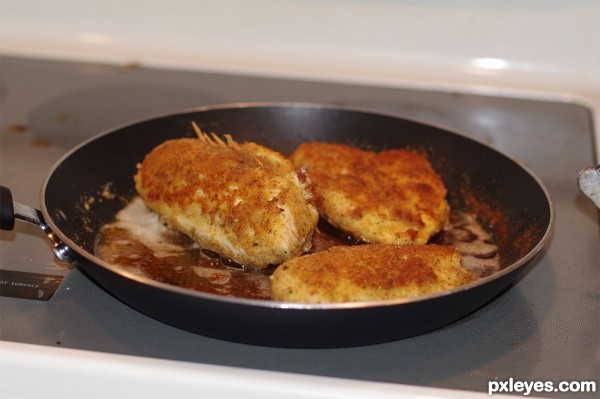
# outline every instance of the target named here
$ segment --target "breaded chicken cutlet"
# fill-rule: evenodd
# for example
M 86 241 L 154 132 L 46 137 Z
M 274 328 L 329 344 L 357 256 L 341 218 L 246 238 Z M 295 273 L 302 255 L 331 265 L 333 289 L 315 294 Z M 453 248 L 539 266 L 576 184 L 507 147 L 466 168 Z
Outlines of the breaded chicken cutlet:
M 433 169 L 426 157 L 410 150 L 392 149 L 377 153 L 335 143 L 312 142 L 301 144 L 293 153 L 290 158 L 297 168 L 305 168 L 309 173 L 319 199 L 318 206 L 321 216 L 334 226 L 367 243 L 380 243 L 401 245 L 416 244 L 425 244 L 431 237 L 442 229 L 449 217 L 449 207 L 446 197 L 447 191 L 441 179 Z
M 434 245 L 412 245 L 400 246 L 385 244 L 367 244 L 352 246 L 336 246 L 324 251 L 299 257 L 288 261 L 278 267 L 271 277 L 271 299 L 278 301 L 305 303 L 331 303 L 382 300 L 405 298 L 445 291 L 471 282 L 473 278 L 462 265 L 462 258 L 458 251 L 450 247 Z
M 160 215 L 167 225 L 191 237 L 203 248 L 211 250 L 242 265 L 260 269 L 272 264 L 278 264 L 304 253 L 310 249 L 312 236 L 318 220 L 318 212 L 313 203 L 312 193 L 289 160 L 279 153 L 254 143 L 237 143 L 228 135 L 225 142 L 214 135 L 210 138 L 194 126 L 199 138 L 185 138 L 166 141 L 152 150 L 138 166 L 138 171 L 134 178 L 137 191 L 148 207 Z

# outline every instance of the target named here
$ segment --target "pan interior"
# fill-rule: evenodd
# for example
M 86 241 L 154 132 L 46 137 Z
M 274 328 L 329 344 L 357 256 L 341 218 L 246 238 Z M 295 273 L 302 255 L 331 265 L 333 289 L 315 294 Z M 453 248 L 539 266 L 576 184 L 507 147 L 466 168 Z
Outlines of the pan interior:
M 55 168 L 46 182 L 44 193 L 44 210 L 55 230 L 72 248 L 94 260 L 94 248 L 100 229 L 114 220 L 116 214 L 136 197 L 133 182 L 136 166 L 152 148 L 170 138 L 194 137 L 192 122 L 196 122 L 203 130 L 221 135 L 230 134 L 238 141 L 253 141 L 286 154 L 291 153 L 301 142 L 314 141 L 340 142 L 375 151 L 391 148 L 410 148 L 426 152 L 434 168 L 441 176 L 447 188 L 452 209 L 473 213 L 492 235 L 498 247 L 503 268 L 509 267 L 524 258 L 540 243 L 550 226 L 551 212 L 549 200 L 543 187 L 529 172 L 499 152 L 463 136 L 435 127 L 386 115 L 368 113 L 355 110 L 306 105 L 266 105 L 258 106 L 205 109 L 188 111 L 143 121 L 108 132 L 93 139 L 70 152 Z

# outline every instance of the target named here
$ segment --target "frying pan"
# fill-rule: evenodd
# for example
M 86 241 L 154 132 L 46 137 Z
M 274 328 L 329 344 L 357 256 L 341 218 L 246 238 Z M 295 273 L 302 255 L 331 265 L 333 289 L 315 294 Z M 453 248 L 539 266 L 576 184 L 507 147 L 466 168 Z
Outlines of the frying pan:
M 532 260 L 549 240 L 554 218 L 553 206 L 546 190 L 538 178 L 521 165 L 486 145 L 445 129 L 385 114 L 319 104 L 281 103 L 225 105 L 192 109 L 159 116 L 112 129 L 83 143 L 66 154 L 51 170 L 41 189 L 41 213 L 32 209 L 28 218 L 38 218 L 46 233 L 55 240 L 55 253 L 64 258 L 73 257 L 83 271 L 114 296 L 138 311 L 170 325 L 199 334 L 225 340 L 268 346 L 308 348 L 356 346 L 393 341 L 428 332 L 462 318 L 488 303 L 521 277 L 534 264 Z M 94 243 L 101 227 L 114 219 L 116 214 L 136 195 L 132 181 L 137 165 L 150 150 L 167 139 L 194 136 L 191 122 L 196 122 L 203 131 L 232 135 L 237 142 L 254 141 L 288 155 L 301 142 L 312 141 L 340 142 L 375 150 L 407 147 L 426 152 L 433 166 L 442 178 L 449 192 L 448 198 L 452 208 L 473 212 L 495 239 L 502 262 L 502 269 L 494 274 L 459 288 L 436 294 L 410 299 L 334 304 L 300 304 L 222 296 L 178 287 L 133 274 L 94 255 Z M 3 201 L 3 229 L 12 228 L 10 221 L 13 217 L 12 201 Z M 108 186 L 111 195 L 100 195 Z

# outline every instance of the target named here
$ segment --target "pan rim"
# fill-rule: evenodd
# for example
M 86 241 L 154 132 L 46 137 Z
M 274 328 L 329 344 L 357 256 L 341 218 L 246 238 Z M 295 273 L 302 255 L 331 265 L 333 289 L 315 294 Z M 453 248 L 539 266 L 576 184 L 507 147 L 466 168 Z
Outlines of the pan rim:
M 358 309 L 398 306 L 405 304 L 434 300 L 477 288 L 512 272 L 518 269 L 538 255 L 550 240 L 554 229 L 555 219 L 555 207 L 552 199 L 542 180 L 528 167 L 488 144 L 447 127 L 417 119 L 403 117 L 390 112 L 375 111 L 370 109 L 353 106 L 307 102 L 237 102 L 193 107 L 171 111 L 133 120 L 105 130 L 83 141 L 72 148 L 56 161 L 47 174 L 40 190 L 41 211 L 46 221 L 54 233 L 79 256 L 111 272 L 131 281 L 157 289 L 169 291 L 176 294 L 196 297 L 197 299 L 210 300 L 237 305 L 288 310 L 335 310 Z M 184 288 L 153 280 L 147 277 L 135 274 L 101 259 L 81 247 L 59 229 L 50 215 L 46 206 L 45 195 L 50 179 L 63 162 L 82 148 L 102 137 L 109 135 L 128 127 L 158 119 L 194 113 L 228 109 L 242 109 L 244 108 L 312 108 L 345 111 L 389 117 L 431 127 L 448 134 L 455 135 L 485 147 L 490 150 L 515 163 L 532 178 L 544 194 L 549 210 L 549 221 L 542 237 L 533 248 L 515 262 L 493 274 L 456 288 L 436 293 L 416 297 L 381 300 L 316 304 L 276 301 L 265 299 L 255 299 L 236 297 L 230 297 Z

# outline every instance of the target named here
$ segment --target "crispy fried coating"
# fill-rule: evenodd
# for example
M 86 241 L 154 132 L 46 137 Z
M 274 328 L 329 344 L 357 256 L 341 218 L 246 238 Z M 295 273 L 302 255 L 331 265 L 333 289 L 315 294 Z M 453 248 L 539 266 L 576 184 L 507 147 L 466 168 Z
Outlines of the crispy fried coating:
M 259 269 L 272 264 L 279 264 L 310 250 L 311 238 L 318 220 L 318 212 L 313 204 L 312 193 L 302 175 L 298 174 L 289 160 L 279 153 L 254 143 L 237 143 L 229 135 L 224 142 L 214 135 L 210 138 L 198 130 L 199 138 L 185 138 L 166 141 L 149 153 L 140 165 L 134 178 L 137 191 L 148 207 L 157 212 L 166 223 L 197 241 L 200 247 L 211 250 L 240 264 Z
M 365 244 L 354 246 L 336 246 L 324 251 L 299 257 L 288 261 L 279 266 L 271 277 L 271 299 L 278 301 L 308 303 L 332 303 L 406 298 L 445 291 L 469 283 L 473 278 L 462 265 L 462 258 L 458 251 L 450 247 L 434 245 L 412 245 L 400 246 L 385 244 Z
M 392 149 L 377 153 L 335 143 L 312 142 L 300 145 L 290 157 L 296 167 L 308 170 L 316 192 L 320 199 L 318 206 L 321 216 L 331 224 L 365 242 L 402 245 L 413 244 L 425 244 L 431 236 L 440 231 L 448 220 L 449 206 L 446 197 L 447 191 L 441 179 L 433 169 L 426 157 L 413 151 L 402 149 Z

